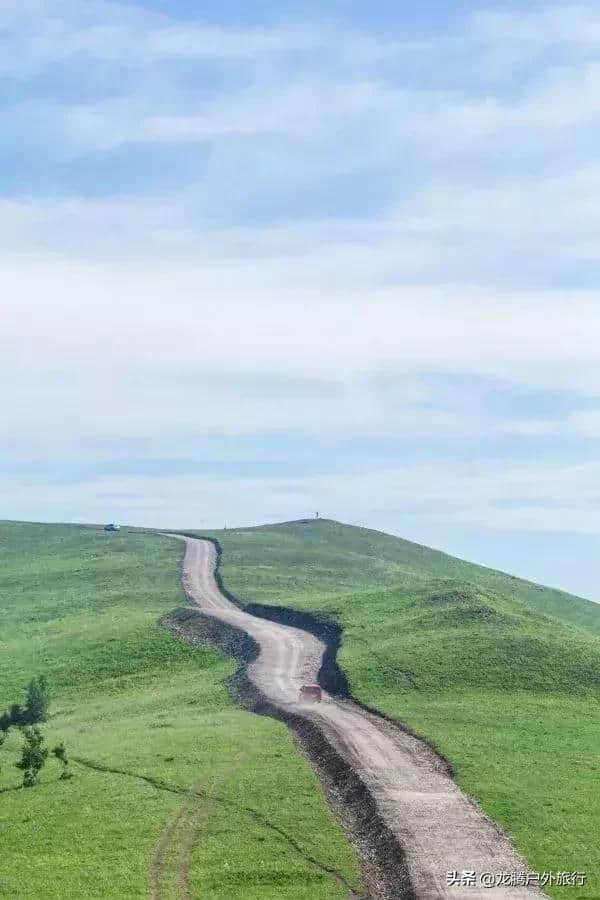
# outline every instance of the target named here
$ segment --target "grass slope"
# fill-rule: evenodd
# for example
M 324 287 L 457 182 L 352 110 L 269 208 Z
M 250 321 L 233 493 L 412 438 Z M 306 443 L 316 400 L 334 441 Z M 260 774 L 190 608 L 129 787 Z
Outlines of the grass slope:
M 176 898 L 187 881 L 190 897 L 237 898 L 341 898 L 348 895 L 342 883 L 306 858 L 312 857 L 356 884 L 357 870 L 352 851 L 326 806 L 312 770 L 298 754 L 284 725 L 235 708 L 223 683 L 234 667 L 214 650 L 199 650 L 179 642 L 157 624 L 159 618 L 183 603 L 178 566 L 182 548 L 179 542 L 140 533 L 105 534 L 97 528 L 1 523 L 0 528 L 0 616 L 0 709 L 22 698 L 23 688 L 33 674 L 46 673 L 54 691 L 51 719 L 44 728 L 49 743 L 65 740 L 76 778 L 59 782 L 57 763 L 48 762 L 39 787 L 19 789 L 21 774 L 15 767 L 20 739 L 14 729 L 0 753 L 0 896 L 19 898 L 132 898 L 148 896 L 149 880 L 155 880 L 160 898 Z
M 600 793 L 597 788 L 600 765 L 600 605 L 456 559 L 430 549 L 380 533 L 327 521 L 311 521 L 212 533 L 223 546 L 222 574 L 226 586 L 242 601 L 284 605 L 334 617 L 345 629 L 339 658 L 356 697 L 403 721 L 432 740 L 454 765 L 459 783 L 508 831 L 535 871 L 587 871 L 587 887 L 568 889 L 569 898 L 600 898 L 600 848 L 596 839 L 600 817 Z M 565 888 L 555 887 L 547 892 L 563 897 Z

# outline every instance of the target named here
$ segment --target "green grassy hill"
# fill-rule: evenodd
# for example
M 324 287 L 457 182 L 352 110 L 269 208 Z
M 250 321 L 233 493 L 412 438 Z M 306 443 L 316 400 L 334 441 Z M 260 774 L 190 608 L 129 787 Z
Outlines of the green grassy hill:
M 507 828 L 535 871 L 587 871 L 587 887 L 569 889 L 569 897 L 600 898 L 600 849 L 596 840 L 600 815 L 600 793 L 597 788 L 600 765 L 600 605 L 450 557 L 428 548 L 373 531 L 320 520 L 212 533 L 223 545 L 222 574 L 225 586 L 242 601 L 293 607 L 336 619 L 345 629 L 339 659 L 355 697 L 401 720 L 434 742 L 454 766 L 460 785 L 480 802 L 488 814 Z M 565 887 L 548 891 L 562 897 Z
M 0 753 L 0 896 L 34 898 L 143 897 L 154 883 L 159 898 L 177 897 L 185 881 L 191 895 L 221 898 L 330 898 L 347 896 L 345 886 L 307 858 L 312 857 L 350 881 L 357 881 L 356 860 L 322 799 L 318 783 L 282 725 L 235 708 L 222 682 L 234 669 L 217 651 L 187 647 L 158 626 L 159 619 L 183 602 L 178 573 L 179 543 L 132 530 L 109 536 L 97 528 L 0 523 L 0 615 L 0 709 L 20 699 L 31 676 L 45 673 L 54 688 L 52 715 L 44 730 L 49 744 L 64 739 L 77 777 L 60 782 L 56 763 L 49 761 L 38 788 L 19 789 L 18 734 L 13 731 Z M 596 838 L 600 812 L 597 778 L 600 768 L 600 606 L 376 532 L 322 521 L 213 533 L 223 545 L 222 573 L 226 586 L 243 601 L 289 606 L 337 620 L 345 631 L 339 659 L 356 697 L 403 721 L 433 741 L 453 763 L 460 783 L 510 833 L 534 870 L 587 871 L 587 887 L 549 890 L 555 897 L 600 898 L 600 853 Z
M 180 542 L 142 533 L 104 534 L 100 528 L 0 523 L 0 710 L 22 699 L 24 687 L 32 676 L 45 673 L 54 691 L 50 721 L 43 727 L 49 747 L 62 739 L 73 762 L 74 779 L 59 782 L 57 762 L 49 761 L 36 788 L 20 789 L 21 773 L 15 767 L 21 738 L 14 728 L 0 751 L 0 897 L 54 900 L 148 897 L 164 900 L 181 896 L 186 883 L 191 897 L 208 896 L 223 900 L 347 897 L 342 878 L 357 883 L 355 856 L 322 798 L 319 783 L 283 725 L 235 708 L 223 682 L 235 668 L 214 650 L 193 648 L 178 641 L 157 624 L 160 618 L 184 602 L 179 580 Z

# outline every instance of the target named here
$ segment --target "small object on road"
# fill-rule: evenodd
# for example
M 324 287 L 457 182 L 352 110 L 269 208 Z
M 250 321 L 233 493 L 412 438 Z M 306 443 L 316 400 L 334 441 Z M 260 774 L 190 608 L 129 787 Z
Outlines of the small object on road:
M 104 531 L 113 532 L 120 531 L 120 525 L 114 523 L 110 523 L 104 526 Z
M 300 702 L 321 702 L 322 696 L 322 692 L 320 686 L 315 684 L 306 684 L 301 686 L 300 693 Z

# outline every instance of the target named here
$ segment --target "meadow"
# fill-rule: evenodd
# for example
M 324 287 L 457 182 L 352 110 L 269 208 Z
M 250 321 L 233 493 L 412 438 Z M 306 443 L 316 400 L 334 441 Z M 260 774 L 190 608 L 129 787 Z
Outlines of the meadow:
M 508 831 L 534 871 L 576 871 L 588 873 L 585 887 L 547 887 L 551 897 L 600 898 L 600 849 L 597 838 L 600 809 L 598 785 L 600 733 L 600 605 L 453 558 L 439 552 L 385 534 L 320 520 L 244 529 L 210 532 L 223 546 L 221 573 L 226 587 L 243 602 L 289 606 L 338 621 L 343 628 L 343 643 L 338 657 L 355 697 L 402 721 L 433 743 L 451 763 L 461 786 L 481 803 L 484 810 Z
M 319 783 L 283 725 L 235 707 L 224 683 L 236 667 L 217 651 L 185 645 L 159 625 L 159 619 L 185 603 L 179 580 L 180 542 L 129 530 L 107 535 L 98 527 L 1 523 L 0 633 L 0 710 L 23 699 L 24 687 L 32 677 L 44 673 L 52 689 L 51 716 L 43 728 L 48 746 L 64 740 L 74 777 L 60 781 L 58 762 L 50 758 L 36 787 L 23 789 L 16 763 L 22 738 L 14 727 L 0 752 L 0 896 L 51 900 L 81 898 L 170 898 L 210 896 L 222 900 L 273 898 L 346 898 L 349 884 L 358 885 L 357 864 L 352 850 L 324 800 Z

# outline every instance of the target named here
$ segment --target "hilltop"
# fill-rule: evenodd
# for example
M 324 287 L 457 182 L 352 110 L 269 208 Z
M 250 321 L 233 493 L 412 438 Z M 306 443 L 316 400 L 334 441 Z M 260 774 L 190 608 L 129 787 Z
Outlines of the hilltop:
M 256 526 L 209 532 L 227 544 L 231 556 L 228 561 L 229 572 L 237 565 L 244 566 L 243 548 L 232 539 L 236 536 L 246 535 L 245 544 L 259 552 L 262 545 L 277 556 L 277 581 L 287 593 L 298 592 L 305 596 L 306 589 L 320 591 L 327 585 L 327 593 L 345 592 L 347 588 L 381 587 L 429 582 L 433 579 L 473 585 L 485 590 L 510 596 L 544 615 L 550 615 L 600 634 L 600 605 L 572 594 L 457 558 L 426 546 L 382 532 L 325 519 L 302 519 L 272 525 Z M 248 587 L 254 599 L 265 598 L 273 586 L 271 579 L 261 583 L 260 570 L 270 565 L 267 560 L 257 561 L 254 574 L 258 578 Z M 312 602 L 304 599 L 303 606 Z

